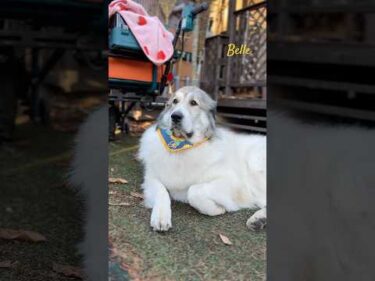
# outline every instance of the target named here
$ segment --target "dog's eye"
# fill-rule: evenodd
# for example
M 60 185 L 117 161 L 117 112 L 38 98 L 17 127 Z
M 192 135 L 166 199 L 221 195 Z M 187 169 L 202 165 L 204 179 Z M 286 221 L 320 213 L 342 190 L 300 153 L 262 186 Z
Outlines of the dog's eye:
M 199 105 L 198 104 L 195 100 L 191 100 L 190 103 L 190 105 L 195 106 Z
M 173 99 L 173 104 L 177 104 L 178 103 L 178 99 L 174 98 L 176 99 Z

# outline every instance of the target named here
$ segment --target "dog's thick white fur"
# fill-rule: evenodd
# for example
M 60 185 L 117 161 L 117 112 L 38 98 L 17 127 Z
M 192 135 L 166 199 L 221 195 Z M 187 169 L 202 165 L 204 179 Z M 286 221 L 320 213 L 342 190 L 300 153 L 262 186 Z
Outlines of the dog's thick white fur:
M 146 207 L 152 208 L 150 225 L 156 231 L 166 231 L 172 227 L 172 220 L 171 199 L 184 202 L 189 204 L 203 214 L 211 216 L 215 216 L 245 208 L 258 209 L 247 221 L 247 226 L 251 229 L 259 229 L 264 227 L 266 222 L 266 136 L 239 134 L 223 128 L 216 128 L 214 118 L 216 103 L 203 90 L 190 86 L 179 89 L 167 103 L 165 109 L 161 114 L 157 123 L 146 130 L 141 139 L 140 145 L 139 158 L 143 161 L 145 169 L 143 188 Z M 209 139 L 203 144 L 181 152 L 171 153 L 164 147 L 156 131 L 157 126 L 169 129 L 177 136 L 186 138 L 192 143 L 199 143 L 205 138 Z M 172 114 L 180 116 L 178 122 L 172 121 Z
M 108 280 L 108 213 L 107 215 L 108 202 L 108 107 L 104 106 L 99 109 L 92 112 L 81 126 L 77 135 L 71 174 L 69 178 L 70 184 L 80 193 L 84 206 L 84 238 L 82 242 L 79 246 L 79 251 L 83 256 L 83 260 L 85 280 L 94 281 Z

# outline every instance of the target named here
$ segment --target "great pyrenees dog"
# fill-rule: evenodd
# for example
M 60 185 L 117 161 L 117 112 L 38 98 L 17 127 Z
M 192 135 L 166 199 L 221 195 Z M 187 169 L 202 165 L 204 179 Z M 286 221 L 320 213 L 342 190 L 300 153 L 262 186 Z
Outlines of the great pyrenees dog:
M 215 216 L 245 208 L 258 209 L 247 221 L 247 226 L 253 230 L 263 229 L 266 224 L 266 136 L 239 134 L 224 128 L 218 128 L 215 124 L 215 116 L 216 102 L 206 93 L 197 87 L 187 86 L 176 91 L 166 104 L 164 111 L 160 114 L 157 123 L 146 130 L 143 135 L 140 142 L 139 158 L 143 162 L 145 170 L 144 180 L 142 185 L 146 207 L 152 208 L 150 224 L 154 231 L 168 231 L 172 226 L 172 220 L 171 199 L 187 203 L 204 215 Z

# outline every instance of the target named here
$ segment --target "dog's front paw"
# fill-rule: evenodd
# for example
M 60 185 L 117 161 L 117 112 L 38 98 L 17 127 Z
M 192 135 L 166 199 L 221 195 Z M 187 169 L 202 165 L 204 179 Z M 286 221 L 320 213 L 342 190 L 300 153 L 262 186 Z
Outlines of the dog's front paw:
M 150 224 L 154 231 L 165 231 L 169 230 L 172 226 L 171 217 L 171 210 L 169 206 L 169 208 L 163 207 L 159 207 L 155 206 L 152 210 L 151 219 Z

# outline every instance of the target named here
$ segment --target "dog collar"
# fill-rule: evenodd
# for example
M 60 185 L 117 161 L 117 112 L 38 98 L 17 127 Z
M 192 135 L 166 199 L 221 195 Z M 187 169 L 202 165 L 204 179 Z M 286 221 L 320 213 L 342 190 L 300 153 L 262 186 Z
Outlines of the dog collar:
M 157 128 L 157 132 L 164 147 L 170 152 L 174 153 L 179 152 L 196 147 L 203 143 L 207 141 L 208 139 L 206 138 L 200 142 L 194 144 L 185 139 L 176 137 L 174 136 L 173 135 L 171 131 L 167 129 Z

